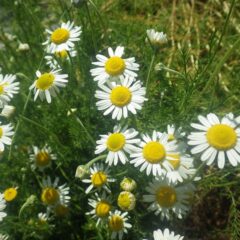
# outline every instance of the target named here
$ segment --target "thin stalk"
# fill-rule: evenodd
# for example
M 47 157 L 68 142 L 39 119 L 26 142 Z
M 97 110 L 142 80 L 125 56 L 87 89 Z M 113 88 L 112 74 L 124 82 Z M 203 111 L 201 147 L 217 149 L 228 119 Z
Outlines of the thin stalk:
M 19 118 L 17 122 L 14 134 L 12 138 L 12 142 L 10 146 L 8 157 L 8 161 L 10 161 L 12 153 L 12 148 L 14 144 L 17 132 L 20 126 L 21 118 Z M 22 115 L 24 115 L 28 105 L 31 94 L 31 91 L 29 91 L 27 98 L 24 105 L 23 110 L 21 114 Z
M 104 155 L 101 155 L 97 157 L 90 160 L 85 166 L 88 168 L 96 162 L 107 157 L 107 154 L 102 154 Z
M 154 62 L 156 57 L 156 50 L 154 50 L 153 53 L 151 60 L 151 61 L 148 71 L 146 82 L 146 95 L 148 93 L 148 89 L 149 81 L 153 67 Z

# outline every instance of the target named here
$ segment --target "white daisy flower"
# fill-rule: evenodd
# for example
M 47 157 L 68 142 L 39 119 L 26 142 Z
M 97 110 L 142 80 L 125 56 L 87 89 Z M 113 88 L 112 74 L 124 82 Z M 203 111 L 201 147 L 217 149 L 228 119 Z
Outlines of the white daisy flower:
M 65 217 L 69 212 L 69 201 L 65 199 L 66 200 L 62 200 L 60 204 L 59 202 L 56 206 L 54 206 L 53 210 L 56 216 L 61 217 Z
M 39 213 L 38 214 L 38 219 L 41 224 L 46 224 L 49 219 L 49 217 L 47 213 L 43 213 L 41 212 Z
M 16 80 L 16 76 L 11 74 L 8 74 L 4 76 L 1 73 L 0 76 L 0 107 L 4 107 L 13 97 L 13 95 L 18 93 L 19 91 L 19 82 L 13 82 Z
M 142 140 L 140 144 L 139 143 L 140 148 L 134 153 L 129 156 L 134 159 L 129 162 L 135 165 L 133 166 L 138 167 L 141 165 L 140 172 L 146 170 L 147 175 L 153 174 L 155 176 L 160 176 L 166 173 L 166 169 L 170 171 L 172 167 L 168 160 L 173 160 L 177 150 L 177 146 L 175 141 L 168 142 L 168 134 L 164 133 L 153 131 L 152 138 L 148 135 L 142 134 Z
M 143 103 L 147 100 L 145 97 L 146 93 L 146 89 L 142 85 L 140 81 L 135 81 L 132 77 L 128 77 L 122 78 L 121 76 L 120 81 L 120 85 L 115 82 L 107 82 L 107 84 L 99 86 L 102 90 L 97 90 L 95 96 L 99 100 L 96 104 L 99 111 L 104 111 L 104 115 L 112 114 L 112 119 L 120 120 L 123 116 L 123 118 L 128 118 L 128 110 L 133 114 L 137 114 L 137 110 L 141 110 Z
M 33 146 L 33 154 L 30 154 L 30 161 L 32 162 L 31 166 L 32 170 L 34 170 L 38 168 L 41 172 L 42 171 L 46 168 L 51 166 L 53 160 L 56 160 L 56 154 L 53 154 L 52 151 L 51 147 L 50 147 L 46 145 L 41 149 L 40 150 L 37 146 Z
M 5 234 L 0 234 L 0 240 L 8 240 L 9 238 L 9 236 Z
M 58 177 L 52 182 L 49 176 L 45 179 L 43 179 L 43 187 L 41 195 L 41 199 L 43 203 L 47 205 L 49 207 L 54 207 L 59 204 L 63 203 L 67 203 L 69 202 L 71 198 L 69 195 L 69 187 L 66 186 L 66 183 L 60 186 L 58 185 L 59 179 Z
M 123 234 L 128 232 L 128 228 L 129 230 L 132 226 L 131 224 L 127 222 L 129 220 L 127 212 L 121 213 L 120 211 L 116 210 L 114 211 L 116 212 L 111 212 L 109 218 L 108 224 L 109 228 L 110 229 L 112 233 L 111 235 L 111 239 L 114 239 L 118 237 L 121 240 L 123 236 Z
M 0 193 L 0 222 L 4 220 L 2 219 L 8 215 L 3 211 L 6 207 L 6 202 L 4 198 L 4 194 Z
M 170 154 L 168 155 L 169 159 L 168 162 L 172 165 L 173 169 L 171 171 L 167 171 L 166 173 L 166 177 L 170 183 L 182 182 L 192 176 L 196 173 L 196 169 L 194 167 L 193 162 L 193 158 L 190 156 L 186 154 L 182 153 L 179 153 L 175 154 Z
M 8 105 L 4 105 L 4 106 L 0 114 L 0 116 L 2 116 L 6 118 L 10 118 L 14 113 L 16 109 L 14 106 Z
M 59 91 L 59 87 L 65 87 L 68 81 L 67 79 L 69 75 L 65 74 L 60 74 L 58 73 L 62 70 L 60 69 L 57 69 L 53 70 L 49 71 L 51 72 L 41 74 L 38 70 L 36 73 L 36 77 L 37 75 L 38 79 L 34 81 L 34 82 L 29 89 L 34 89 L 34 102 L 37 98 L 39 96 L 42 101 L 46 98 L 47 102 L 51 104 L 51 96 L 55 97 Z
M 7 124 L 7 125 L 0 125 L 0 152 L 3 152 L 5 147 L 3 146 L 6 145 L 11 145 L 12 141 L 12 139 L 10 137 L 14 135 L 13 126 L 11 124 Z M 0 123 L 1 124 L 1 121 Z
M 199 124 L 192 123 L 191 126 L 199 131 L 193 132 L 188 136 L 188 144 L 194 146 L 191 151 L 192 154 L 197 154 L 201 153 L 201 160 L 206 162 L 207 165 L 211 165 L 216 158 L 218 162 L 218 166 L 221 170 L 223 168 L 227 159 L 232 166 L 236 166 L 240 161 L 240 128 L 238 128 L 237 122 L 228 117 L 225 116 L 220 120 L 215 114 L 211 113 L 206 117 L 198 116 Z
M 183 240 L 184 237 L 179 235 L 174 235 L 176 234 L 172 231 L 171 233 L 170 230 L 166 228 L 167 229 L 163 229 L 165 230 L 163 231 L 159 229 L 153 232 L 153 234 L 154 240 Z
M 130 211 L 134 209 L 136 204 L 136 198 L 134 194 L 130 192 L 126 191 L 122 191 L 118 196 L 117 202 L 120 209 L 124 211 Z
M 146 31 L 147 35 L 148 38 L 151 43 L 151 44 L 156 45 L 161 45 L 167 43 L 167 36 L 166 34 L 162 32 L 158 32 L 153 29 L 149 29 Z
M 99 223 L 107 219 L 112 208 L 111 200 L 110 197 L 107 197 L 105 192 L 103 192 L 103 193 L 100 197 L 98 193 L 95 193 L 95 197 L 91 199 L 88 200 L 88 204 L 93 208 L 91 211 L 86 213 L 86 215 L 92 215 L 93 219 L 97 219 L 96 226 L 100 225 L 98 224 L 101 224 Z
M 69 20 L 67 23 L 62 23 L 61 26 L 53 31 L 47 29 L 46 31 L 50 34 L 46 42 L 43 43 L 43 45 L 49 45 L 49 49 L 51 53 L 59 52 L 63 50 L 64 50 L 68 51 L 74 47 L 74 42 L 76 42 L 80 40 L 81 31 L 81 27 L 77 26 L 74 26 L 74 22 L 71 23 Z
M 59 51 L 57 51 L 52 54 L 52 53 L 47 50 L 47 54 L 48 53 L 44 58 L 48 61 L 46 63 L 52 68 L 60 68 L 59 62 L 70 61 L 70 58 L 71 57 L 72 58 L 76 56 L 77 55 L 77 51 L 73 49 L 71 49 L 68 51 L 64 49 L 65 50 Z M 70 57 L 68 56 L 70 55 Z
M 93 62 L 92 64 L 98 66 L 95 68 L 90 70 L 91 74 L 94 78 L 94 81 L 98 81 L 98 84 L 101 85 L 105 83 L 108 79 L 112 80 L 116 80 L 117 79 L 121 76 L 128 76 L 133 78 L 137 78 L 137 73 L 134 72 L 139 70 L 139 64 L 135 63 L 135 59 L 134 57 L 125 59 L 123 58 L 124 52 L 124 47 L 118 46 L 114 52 L 112 48 L 108 48 L 108 51 L 109 57 L 103 56 L 105 55 L 99 55 L 101 54 L 96 55 L 98 62 Z
M 125 153 L 126 153 L 130 154 L 138 149 L 133 145 L 140 143 L 140 140 L 135 138 L 138 134 L 138 132 L 132 128 L 128 129 L 127 130 L 127 126 L 126 126 L 122 128 L 121 127 L 120 125 L 116 125 L 113 130 L 113 133 L 109 133 L 106 135 L 100 135 L 101 139 L 97 141 L 97 145 L 96 149 L 95 154 L 98 154 L 103 152 L 107 150 L 108 154 L 106 159 L 106 163 L 111 166 L 112 165 L 117 165 L 119 161 L 119 159 L 123 165 L 127 162 L 128 162 L 128 158 Z
M 90 179 L 83 179 L 82 181 L 85 183 L 90 183 L 89 187 L 85 190 L 86 194 L 88 194 L 93 188 L 97 188 L 99 190 L 103 188 L 104 189 L 108 192 L 111 192 L 108 186 L 108 183 L 116 181 L 115 180 L 115 179 L 110 177 L 109 174 L 109 168 L 104 168 L 104 165 L 102 164 L 94 164 L 93 167 L 90 168 Z
M 135 180 L 131 178 L 127 177 L 123 177 L 125 178 L 121 181 L 120 186 L 122 190 L 130 192 L 134 191 L 137 187 L 137 184 Z
M 182 137 L 185 136 L 185 132 L 181 132 L 181 128 L 178 128 L 178 129 L 173 125 L 167 125 L 167 131 L 168 137 L 168 141 L 177 140 Z
M 151 204 L 148 209 L 150 211 L 154 211 L 156 216 L 160 214 L 162 220 L 165 218 L 169 220 L 171 217 L 170 212 L 174 213 L 177 217 L 181 219 L 183 215 L 185 215 L 189 208 L 189 200 L 192 195 L 194 188 L 193 184 L 188 184 L 181 186 L 176 186 L 169 184 L 166 180 L 162 180 L 157 178 L 152 181 L 146 189 L 149 194 L 143 196 L 143 200 Z

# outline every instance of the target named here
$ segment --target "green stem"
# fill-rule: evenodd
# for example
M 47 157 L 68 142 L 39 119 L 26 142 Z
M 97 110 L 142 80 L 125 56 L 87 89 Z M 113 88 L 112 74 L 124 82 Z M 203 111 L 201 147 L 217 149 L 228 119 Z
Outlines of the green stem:
M 148 89 L 149 81 L 151 74 L 152 70 L 156 55 L 156 51 L 154 51 L 152 57 L 148 72 L 146 82 L 146 95 L 148 93 Z
M 89 139 L 92 143 L 94 145 L 96 144 L 94 139 L 93 139 L 91 135 L 87 129 L 84 125 L 80 118 L 76 115 L 76 113 L 72 111 L 70 107 L 67 105 L 66 101 L 63 100 L 60 95 L 58 95 L 59 99 L 63 102 L 66 107 L 69 112 L 70 110 L 71 115 L 73 115 L 74 116 L 76 120 L 86 133 Z
M 86 6 L 86 10 L 88 18 L 90 25 L 91 32 L 91 36 L 93 44 L 94 50 L 96 53 L 96 49 L 97 49 L 95 40 L 94 35 L 94 30 L 93 30 L 94 28 L 92 20 L 89 9 L 87 1 L 85 5 Z
M 107 154 L 102 154 L 104 155 L 101 155 L 95 158 L 90 160 L 85 166 L 88 168 L 96 162 L 107 157 Z
M 17 122 L 14 134 L 12 138 L 12 142 L 10 146 L 8 157 L 8 161 L 12 160 L 11 159 L 12 152 L 12 148 L 14 144 L 17 132 L 20 126 L 21 118 L 19 118 Z M 24 115 L 28 105 L 31 94 L 31 91 L 29 91 L 27 98 L 24 105 L 23 110 L 21 114 L 22 115 Z

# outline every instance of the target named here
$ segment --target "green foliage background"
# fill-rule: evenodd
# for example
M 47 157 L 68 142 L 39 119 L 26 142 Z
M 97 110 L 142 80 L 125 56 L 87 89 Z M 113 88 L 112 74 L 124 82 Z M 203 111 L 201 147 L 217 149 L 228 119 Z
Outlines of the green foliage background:
M 0 224 L 0 231 L 8 233 L 12 239 L 108 239 L 107 229 L 96 229 L 94 221 L 83 214 L 89 210 L 83 184 L 74 177 L 77 165 L 86 163 L 93 158 L 95 148 L 83 129 L 76 120 L 76 115 L 82 121 L 94 140 L 99 139 L 99 135 L 112 130 L 115 122 L 108 117 L 104 117 L 96 108 L 94 94 L 97 86 L 90 75 L 91 63 L 98 52 L 106 52 L 107 47 L 126 46 L 126 56 L 134 56 L 140 65 L 139 79 L 145 83 L 153 52 L 146 40 L 146 29 L 153 28 L 168 33 L 169 43 L 160 50 L 153 64 L 161 63 L 179 73 L 174 73 L 164 70 L 152 71 L 149 83 L 148 101 L 141 112 L 127 120 L 128 124 L 134 127 L 140 132 L 150 132 L 154 129 L 165 131 L 167 124 L 175 124 L 189 130 L 189 123 L 195 120 L 197 115 L 213 112 L 221 116 L 229 112 L 239 115 L 240 64 L 240 1 L 200 0 L 183 1 L 171 0 L 94 0 L 82 3 L 77 6 L 72 6 L 69 0 L 15 0 L 0 0 L 0 65 L 4 74 L 10 73 L 17 74 L 20 82 L 20 93 L 12 100 L 12 105 L 16 106 L 16 113 L 10 121 L 18 127 L 10 155 L 8 150 L 4 151 L 0 164 L 0 188 L 1 192 L 8 187 L 17 185 L 19 194 L 16 200 L 7 206 L 8 217 Z M 141 213 L 141 202 L 131 215 L 134 228 L 124 239 L 135 239 L 150 238 L 152 230 L 169 225 L 175 232 L 185 235 L 185 239 L 240 239 L 239 194 L 239 184 L 240 168 L 227 167 L 221 171 L 212 166 L 202 170 L 204 177 L 199 184 L 193 203 L 193 208 L 185 220 L 163 223 L 151 213 Z M 71 64 L 62 64 L 63 72 L 69 73 L 69 82 L 66 88 L 62 89 L 60 97 L 53 99 L 51 104 L 38 100 L 34 103 L 32 94 L 25 113 L 23 109 L 29 93 L 29 87 L 35 79 L 35 73 L 38 69 L 43 72 L 48 70 L 44 60 L 44 49 L 42 45 L 46 38 L 45 29 L 54 28 L 63 21 L 73 20 L 76 25 L 82 26 L 81 40 L 76 47 L 78 54 Z M 38 183 L 45 174 L 61 177 L 61 183 L 68 182 L 72 199 L 69 216 L 62 219 L 54 218 L 53 225 L 41 226 L 33 223 L 37 218 L 37 213 L 45 210 L 40 201 L 41 190 Z M 31 172 L 27 148 L 35 145 L 42 147 L 47 142 L 58 156 L 53 168 L 42 174 Z M 34 203 L 27 206 L 19 216 L 19 210 L 31 195 L 36 196 Z M 125 167 L 117 167 L 113 171 L 120 180 L 125 173 Z M 18 51 L 19 42 L 30 44 L 30 51 Z M 77 108 L 76 114 L 66 116 L 70 108 Z M 7 33 L 16 36 L 14 40 L 9 40 Z M 114 193 L 118 193 L 120 188 L 116 184 Z M 200 161 L 196 158 L 196 166 L 200 165 Z M 139 189 L 138 198 L 143 194 Z M 138 179 L 140 184 L 146 179 Z M 5 123 L 9 120 L 1 119 Z

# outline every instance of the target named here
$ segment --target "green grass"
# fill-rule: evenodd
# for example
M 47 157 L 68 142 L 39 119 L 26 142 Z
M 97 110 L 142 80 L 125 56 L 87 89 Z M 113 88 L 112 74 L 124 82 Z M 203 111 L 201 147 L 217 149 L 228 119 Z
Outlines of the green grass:
M 98 52 L 106 52 L 107 47 L 126 46 L 126 56 L 134 56 L 140 65 L 139 78 L 145 85 L 153 52 L 151 46 L 145 41 L 147 29 L 152 28 L 166 32 L 170 41 L 157 53 L 149 79 L 147 98 L 143 111 L 125 121 L 140 132 L 150 133 L 155 129 L 164 131 L 168 123 L 183 127 L 185 131 L 190 131 L 190 123 L 196 120 L 197 115 L 213 112 L 221 116 L 230 112 L 239 115 L 240 66 L 239 62 L 240 54 L 240 1 L 200 0 L 183 1 L 131 0 L 93 0 L 87 4 L 84 2 L 77 7 L 71 6 L 70 0 L 39 0 L 0 0 L 0 65 L 3 74 L 17 74 L 20 85 L 20 92 L 10 103 L 16 107 L 16 112 L 10 120 L 2 119 L 4 123 L 11 122 L 18 127 L 10 153 L 10 147 L 4 152 L 0 164 L 0 191 L 12 186 L 18 186 L 18 197 L 6 207 L 8 215 L 0 224 L 1 232 L 10 234 L 11 239 L 65 239 L 98 240 L 109 239 L 108 228 L 95 228 L 95 222 L 84 214 L 90 209 L 87 205 L 88 196 L 84 194 L 85 185 L 74 177 L 77 166 L 85 164 L 95 157 L 94 152 L 95 146 L 75 117 L 80 118 L 85 127 L 95 141 L 99 139 L 99 135 L 111 131 L 116 122 L 109 117 L 105 117 L 95 107 L 96 100 L 94 96 L 97 86 L 90 74 L 91 64 Z M 203 168 L 201 172 L 203 178 L 198 184 L 198 189 L 192 202 L 193 207 L 186 219 L 162 222 L 153 214 L 142 210 L 144 205 L 140 201 L 131 216 L 131 222 L 134 227 L 124 239 L 149 239 L 154 229 L 167 227 L 184 236 L 186 240 L 203 239 L 240 239 L 239 224 L 239 180 L 240 168 L 229 166 L 220 171 L 215 166 Z M 82 27 L 81 41 L 77 45 L 78 56 L 72 59 L 73 62 L 62 66 L 64 72 L 69 74 L 69 82 L 66 88 L 62 89 L 58 98 L 54 98 L 51 104 L 38 100 L 34 103 L 32 94 L 28 102 L 29 87 L 35 79 L 35 73 L 38 69 L 43 72 L 48 70 L 44 60 L 44 49 L 42 45 L 46 38 L 45 29 L 49 29 L 69 19 Z M 37 182 L 47 175 L 60 177 L 60 183 L 67 182 L 70 187 L 71 198 L 70 213 L 67 217 L 53 219 L 50 224 L 42 226 L 36 224 L 37 212 L 46 211 L 40 200 L 41 188 Z M 56 163 L 43 174 L 31 171 L 29 160 L 28 148 L 34 145 L 42 147 L 47 142 L 58 156 Z M 114 187 L 112 196 L 115 201 L 119 190 L 119 181 L 128 173 L 131 177 L 138 171 L 129 167 L 120 166 L 112 169 L 118 180 Z M 18 51 L 19 42 L 30 44 L 30 51 Z M 178 72 L 173 73 L 163 69 L 159 71 L 154 70 L 157 63 Z M 136 177 L 140 185 L 145 182 L 146 178 L 144 174 Z M 36 197 L 32 204 L 23 205 L 32 194 Z M 66 115 L 70 108 L 77 108 L 76 114 Z M 144 189 L 140 188 L 137 192 L 138 199 L 144 194 Z M 199 166 L 201 162 L 195 157 L 195 167 Z M 9 39 L 8 34 L 15 35 L 13 40 Z M 22 205 L 25 206 L 19 216 Z M 27 105 L 24 111 L 24 106 L 27 101 Z

